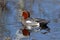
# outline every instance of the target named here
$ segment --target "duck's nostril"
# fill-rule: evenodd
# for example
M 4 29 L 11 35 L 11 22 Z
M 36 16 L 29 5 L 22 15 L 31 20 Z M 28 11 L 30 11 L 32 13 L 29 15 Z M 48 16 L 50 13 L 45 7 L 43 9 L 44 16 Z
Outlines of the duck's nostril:
M 30 33 L 27 29 L 23 29 L 22 32 L 24 36 L 29 36 L 30 34 Z

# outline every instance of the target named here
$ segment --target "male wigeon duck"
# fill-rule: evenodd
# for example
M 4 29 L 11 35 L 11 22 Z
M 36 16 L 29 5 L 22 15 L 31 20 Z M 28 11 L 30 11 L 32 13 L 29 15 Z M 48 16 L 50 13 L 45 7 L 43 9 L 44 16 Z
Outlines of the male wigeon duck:
M 40 28 L 40 30 L 45 30 L 50 31 L 50 28 L 46 25 L 50 22 L 44 19 L 38 18 L 32 18 L 30 17 L 30 13 L 28 11 L 24 10 L 22 13 L 22 19 L 24 20 L 21 21 L 22 23 L 25 27 L 26 28 L 22 30 L 25 30 L 21 32 L 23 32 L 23 35 L 25 31 L 26 33 L 30 31 L 28 30 L 31 30 L 35 28 Z M 29 34 L 30 34 L 30 33 L 29 32 Z

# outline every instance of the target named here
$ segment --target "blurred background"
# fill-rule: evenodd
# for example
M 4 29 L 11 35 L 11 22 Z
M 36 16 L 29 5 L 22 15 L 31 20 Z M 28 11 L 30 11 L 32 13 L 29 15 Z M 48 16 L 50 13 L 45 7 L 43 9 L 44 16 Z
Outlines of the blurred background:
M 19 12 L 20 9 L 24 9 L 29 11 L 31 13 L 31 17 L 36 18 L 43 18 L 50 21 L 51 22 L 47 25 L 49 26 L 51 30 L 50 31 L 52 32 L 45 34 L 41 34 L 40 32 L 36 33 L 33 32 L 31 35 L 29 40 L 60 40 L 60 0 L 0 0 L 0 40 L 5 40 L 7 38 L 11 40 L 13 40 L 14 37 L 17 30 L 22 26 L 19 20 L 20 16 L 19 18 L 20 13 Z M 23 39 L 26 40 L 28 39 Z M 18 14 L 19 14 L 19 15 L 18 15 Z

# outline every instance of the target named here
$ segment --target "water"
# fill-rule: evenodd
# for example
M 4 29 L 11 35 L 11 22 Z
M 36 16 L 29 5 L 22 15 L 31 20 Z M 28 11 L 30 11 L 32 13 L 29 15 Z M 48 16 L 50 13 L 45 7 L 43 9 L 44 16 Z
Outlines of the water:
M 59 0 L 35 0 L 33 5 L 32 5 L 32 10 L 33 10 L 31 17 L 35 18 L 38 17 L 38 18 L 43 18 L 49 20 L 51 22 L 48 25 L 50 27 L 51 30 L 50 30 L 51 32 L 46 34 L 42 34 L 39 32 L 36 33 L 36 32 L 32 32 L 30 38 L 32 40 L 32 39 L 35 39 L 35 40 L 60 40 L 60 21 L 59 20 L 60 20 L 60 18 L 58 16 L 60 14 L 60 11 L 59 10 L 60 10 L 60 1 Z M 18 14 L 17 11 L 15 7 L 17 6 L 15 4 L 13 4 L 13 2 L 8 2 L 8 5 L 7 5 L 9 9 L 11 11 L 7 13 L 7 14 L 5 15 L 6 17 L 5 18 L 6 18 L 7 22 L 5 22 L 5 27 L 10 30 L 11 33 L 12 40 L 15 35 L 16 31 L 21 27 L 21 23 L 18 20 L 16 15 Z M 26 7 L 27 10 L 29 10 L 29 7 Z M 27 4 L 28 4 L 28 2 L 26 2 L 26 5 L 28 6 Z M 40 4 L 38 2 L 40 2 Z M 40 7 L 39 6 L 40 5 Z M 27 0 L 26 0 L 27 1 Z M 39 4 L 39 5 L 38 5 Z M 42 11 L 41 10 L 42 10 Z M 57 20 L 56 20 L 57 19 Z M 54 21 L 55 20 L 55 21 Z

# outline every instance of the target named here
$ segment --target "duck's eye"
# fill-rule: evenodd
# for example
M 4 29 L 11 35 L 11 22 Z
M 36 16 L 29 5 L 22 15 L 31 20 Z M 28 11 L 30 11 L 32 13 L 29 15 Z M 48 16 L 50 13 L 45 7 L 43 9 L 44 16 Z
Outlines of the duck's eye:
M 30 34 L 30 33 L 27 29 L 23 29 L 22 32 L 24 36 L 29 36 Z
M 26 19 L 30 17 L 30 13 L 27 11 L 23 11 L 22 15 L 24 19 Z

